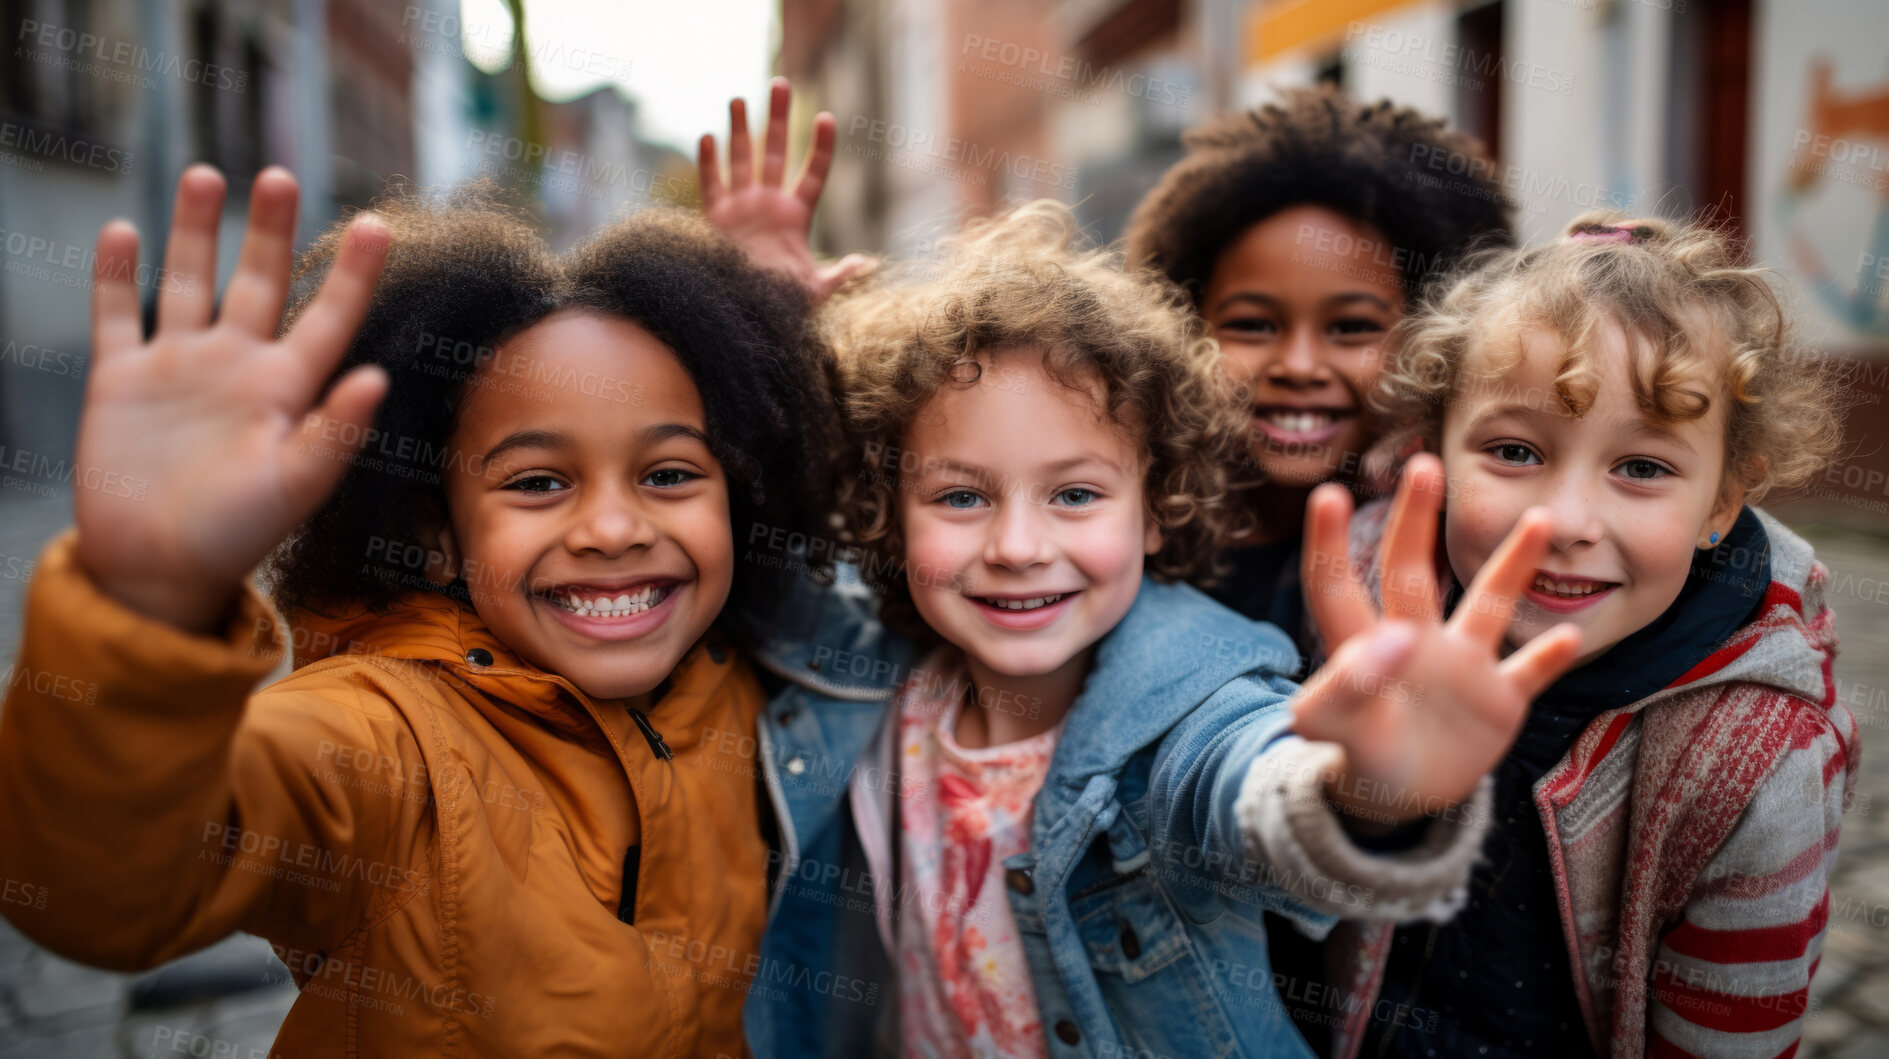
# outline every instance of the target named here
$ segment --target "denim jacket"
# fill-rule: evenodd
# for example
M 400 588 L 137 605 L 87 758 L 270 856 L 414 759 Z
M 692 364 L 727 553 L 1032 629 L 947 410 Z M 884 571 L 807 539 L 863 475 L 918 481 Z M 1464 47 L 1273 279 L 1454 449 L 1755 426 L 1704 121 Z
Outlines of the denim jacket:
M 1373 921 L 1448 917 L 1463 900 L 1464 883 L 1487 824 L 1487 782 L 1464 811 L 1432 823 L 1414 848 L 1391 854 L 1369 854 L 1350 842 L 1323 797 L 1322 771 L 1336 751 L 1288 732 L 1296 650 L 1277 629 L 1242 617 L 1190 587 L 1144 580 L 1129 614 L 1098 644 L 1093 669 L 1072 709 L 1035 805 L 1031 852 L 1005 861 L 1008 897 L 1022 936 L 1051 1056 L 1310 1056 L 1274 990 L 1262 914 L 1276 912 L 1316 939 L 1342 917 Z M 781 818 L 780 866 L 773 909 L 744 1017 L 755 1056 L 899 1054 L 893 915 L 904 901 L 925 899 L 897 885 L 889 826 L 896 786 L 888 705 L 914 663 L 913 647 L 872 619 L 870 597 L 843 579 L 819 599 L 801 601 L 800 624 L 779 627 L 757 652 L 758 665 L 790 681 L 770 702 L 761 722 L 762 766 Z

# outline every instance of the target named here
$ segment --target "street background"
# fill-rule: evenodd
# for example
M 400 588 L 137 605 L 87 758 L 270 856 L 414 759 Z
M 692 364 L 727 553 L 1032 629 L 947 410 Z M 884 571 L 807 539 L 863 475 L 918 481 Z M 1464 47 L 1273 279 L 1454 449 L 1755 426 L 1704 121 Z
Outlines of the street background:
M 10 674 L 25 584 L 42 544 L 71 521 L 70 454 L 86 369 L 89 252 L 99 226 L 114 215 L 133 219 L 155 269 L 177 176 L 190 161 L 212 161 L 230 177 L 222 271 L 233 263 L 251 177 L 265 164 L 284 163 L 302 183 L 302 241 L 399 178 L 429 187 L 489 176 L 528 197 L 560 249 L 613 215 L 657 202 L 694 204 L 693 138 L 709 130 L 725 141 L 725 100 L 741 94 L 758 114 L 769 75 L 793 78 L 795 153 L 822 108 L 838 117 L 839 148 L 814 236 L 823 253 L 919 251 L 967 217 L 1036 196 L 1066 200 L 1098 239 L 1115 239 L 1134 204 L 1181 152 L 1181 134 L 1223 110 L 1262 103 L 1282 87 L 1331 80 L 1363 100 L 1384 97 L 1446 117 L 1490 144 L 1522 238 L 1547 238 L 1585 209 L 1713 218 L 1749 237 L 1753 259 L 1775 269 L 1800 305 L 1817 348 L 1849 365 L 1854 397 L 1843 458 L 1807 491 L 1765 505 L 1809 538 L 1829 567 L 1842 644 L 1836 679 L 1864 734 L 1863 768 L 1831 886 L 1831 926 L 1813 988 L 1804 1056 L 1889 1056 L 1889 539 L 1889 9 L 1878 0 L 700 0 L 687 4 L 457 0 L 0 0 L 0 602 L 0 673 Z M 294 994 L 286 972 L 259 939 L 240 937 L 148 975 L 105 974 L 45 954 L 0 922 L 0 1056 L 263 1055 Z M 1436 158 L 1435 180 L 1461 179 L 1462 159 Z

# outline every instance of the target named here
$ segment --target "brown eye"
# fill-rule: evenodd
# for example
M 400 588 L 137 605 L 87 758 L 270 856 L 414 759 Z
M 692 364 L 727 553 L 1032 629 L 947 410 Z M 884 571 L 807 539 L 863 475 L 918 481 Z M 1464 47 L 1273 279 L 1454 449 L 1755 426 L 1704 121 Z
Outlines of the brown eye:
M 1502 443 L 1485 450 L 1501 463 L 1517 466 L 1530 465 L 1540 463 L 1540 459 L 1530 447 L 1517 443 Z
M 1620 470 L 1630 479 L 1637 481 L 1653 481 L 1672 473 L 1668 468 L 1650 459 L 1639 458 L 1629 460 L 1621 465 Z
M 701 477 L 700 475 L 676 468 L 666 468 L 653 471 L 644 477 L 641 483 L 657 488 L 674 488 Z
M 1381 333 L 1385 330 L 1384 324 L 1372 319 L 1357 317 L 1333 321 L 1330 326 L 1331 332 L 1339 336 L 1348 337 Z
M 1222 321 L 1215 326 L 1218 331 L 1242 337 L 1262 337 L 1277 334 L 1277 325 L 1269 319 L 1254 317 L 1247 317 Z

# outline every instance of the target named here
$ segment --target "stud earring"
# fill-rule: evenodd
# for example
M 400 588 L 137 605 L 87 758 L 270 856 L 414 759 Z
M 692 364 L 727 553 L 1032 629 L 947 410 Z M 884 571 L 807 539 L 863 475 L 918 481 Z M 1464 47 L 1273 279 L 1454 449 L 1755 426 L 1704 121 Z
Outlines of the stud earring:
M 1720 538 L 1720 534 L 1716 531 L 1710 534 L 1709 541 L 1711 544 L 1716 545 Z

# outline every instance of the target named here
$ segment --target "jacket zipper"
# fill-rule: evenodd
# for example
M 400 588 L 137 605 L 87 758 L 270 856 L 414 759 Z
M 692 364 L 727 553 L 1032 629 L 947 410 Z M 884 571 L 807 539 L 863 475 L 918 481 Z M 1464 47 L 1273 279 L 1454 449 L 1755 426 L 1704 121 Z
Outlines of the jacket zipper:
M 787 806 L 783 786 L 778 773 L 773 741 L 768 726 L 768 718 L 765 709 L 757 725 L 758 751 L 764 784 L 773 810 L 776 815 L 782 845 L 780 873 L 770 899 L 769 917 L 778 911 L 784 896 L 785 884 L 798 867 L 799 853 L 793 820 Z
M 657 757 L 665 761 L 673 761 L 673 753 L 660 734 L 654 727 L 644 711 L 635 707 L 628 707 L 629 712 Z

